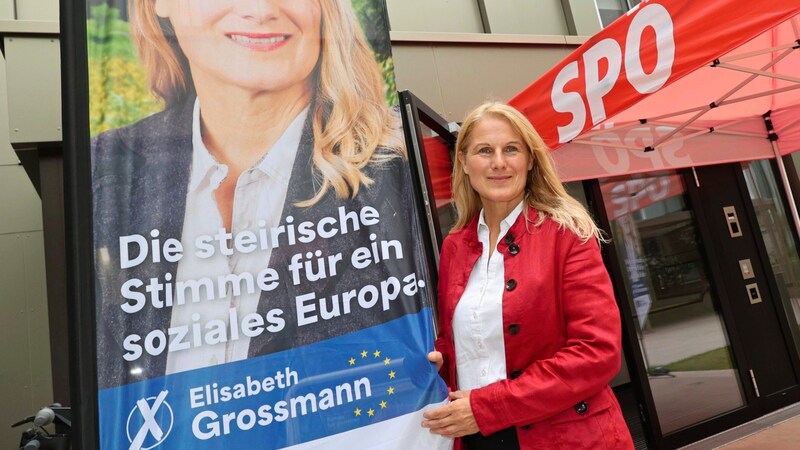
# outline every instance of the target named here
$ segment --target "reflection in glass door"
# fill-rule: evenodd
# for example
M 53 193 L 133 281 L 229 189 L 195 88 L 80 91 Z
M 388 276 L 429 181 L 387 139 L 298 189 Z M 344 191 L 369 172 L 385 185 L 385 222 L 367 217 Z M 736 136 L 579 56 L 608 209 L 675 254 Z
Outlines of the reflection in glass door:
M 662 433 L 666 434 L 739 408 L 745 403 L 735 361 L 732 354 L 727 333 L 717 307 L 718 303 L 694 216 L 687 205 L 686 190 L 682 177 L 677 172 L 660 172 L 600 180 L 603 199 L 611 226 L 611 237 L 623 267 L 628 303 L 637 326 L 638 336 Z
M 800 259 L 788 218 L 780 196 L 776 180 L 771 169 L 769 161 L 753 161 L 742 164 L 744 176 L 760 230 L 773 272 L 783 308 L 788 320 L 791 332 L 797 348 L 800 349 Z

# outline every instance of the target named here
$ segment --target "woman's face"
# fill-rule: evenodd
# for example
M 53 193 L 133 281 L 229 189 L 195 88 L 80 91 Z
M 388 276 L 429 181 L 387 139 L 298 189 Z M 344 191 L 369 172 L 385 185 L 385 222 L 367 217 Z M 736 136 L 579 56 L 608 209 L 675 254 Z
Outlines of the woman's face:
M 321 43 L 321 13 L 319 0 L 155 0 L 156 15 L 170 20 L 177 36 L 179 43 L 189 62 L 194 82 L 198 87 L 205 85 L 212 89 L 233 85 L 255 92 L 266 91 L 277 91 L 300 86 L 310 90 L 309 78 L 319 58 Z
M 489 115 L 482 118 L 475 124 L 464 153 L 459 153 L 464 172 L 468 176 L 472 187 L 481 198 L 484 208 L 491 207 L 493 203 L 515 205 L 523 199 L 527 176 L 533 165 L 532 158 L 522 138 L 505 119 Z

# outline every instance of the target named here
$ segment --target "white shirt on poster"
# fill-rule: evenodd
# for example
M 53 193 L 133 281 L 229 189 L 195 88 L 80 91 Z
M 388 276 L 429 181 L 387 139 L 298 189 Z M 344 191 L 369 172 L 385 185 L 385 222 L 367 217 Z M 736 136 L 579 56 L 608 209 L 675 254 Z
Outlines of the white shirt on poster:
M 200 104 L 198 99 L 194 105 L 192 138 L 193 148 L 192 162 L 181 241 L 184 251 L 177 270 L 176 282 L 191 280 L 207 277 L 213 280 L 216 290 L 218 277 L 249 272 L 254 276 L 267 267 L 271 254 L 271 248 L 257 250 L 244 254 L 234 252 L 229 256 L 222 254 L 217 247 L 213 257 L 201 258 L 196 255 L 195 238 L 201 235 L 214 235 L 225 228 L 216 203 L 215 192 L 227 175 L 229 167 L 218 162 L 209 152 L 202 140 L 200 124 Z M 274 145 L 253 167 L 242 172 L 236 183 L 230 233 L 234 235 L 246 230 L 256 233 L 259 228 L 270 228 L 279 225 L 291 174 L 308 110 L 304 109 L 293 121 Z M 256 286 L 255 293 L 233 296 L 230 287 L 226 297 L 206 301 L 204 294 L 199 302 L 192 302 L 189 294 L 185 305 L 173 305 L 170 326 L 189 326 L 188 341 L 192 341 L 192 324 L 200 324 L 202 336 L 209 331 L 204 327 L 212 320 L 218 327 L 224 323 L 226 334 L 230 332 L 231 311 L 235 309 L 237 320 L 256 312 L 261 292 Z M 210 345 L 203 341 L 202 345 L 168 353 L 166 373 L 170 374 L 244 359 L 248 356 L 249 338 L 240 333 L 237 339 Z
M 506 378 L 506 370 L 502 310 L 502 302 L 504 291 L 504 255 L 494 249 L 490 249 L 489 230 L 484 218 L 484 211 L 481 210 L 477 227 L 478 238 L 484 248 L 473 268 L 464 291 L 455 309 L 453 320 L 453 329 L 459 390 L 469 390 L 481 387 Z M 501 222 L 497 242 L 501 241 L 521 213 L 524 205 L 524 199 Z

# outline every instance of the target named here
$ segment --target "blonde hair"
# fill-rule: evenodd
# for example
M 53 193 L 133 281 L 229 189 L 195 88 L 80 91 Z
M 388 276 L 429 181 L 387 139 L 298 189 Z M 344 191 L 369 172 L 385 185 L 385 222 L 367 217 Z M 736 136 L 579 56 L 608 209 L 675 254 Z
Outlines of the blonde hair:
M 380 70 L 367 43 L 349 0 L 319 0 L 321 9 L 321 47 L 319 60 L 311 76 L 313 99 L 310 114 L 313 124 L 314 146 L 313 163 L 320 176 L 318 192 L 310 199 L 300 202 L 298 206 L 310 206 L 316 203 L 332 188 L 339 198 L 354 198 L 362 185 L 369 186 L 374 182 L 361 170 L 371 163 L 381 163 L 398 156 L 406 157 L 399 119 L 387 106 L 384 95 L 384 81 Z M 164 100 L 166 108 L 178 104 L 195 91 L 186 56 L 180 48 L 173 28 L 169 21 L 158 17 L 153 0 L 129 0 L 131 31 L 141 60 L 148 72 L 152 92 Z M 379 147 L 386 151 L 376 152 Z
M 533 224 L 538 227 L 548 216 L 562 228 L 568 229 L 585 242 L 593 237 L 600 241 L 604 240 L 601 232 L 588 212 L 581 204 L 567 193 L 557 176 L 549 150 L 542 139 L 525 116 L 513 107 L 497 102 L 487 102 L 477 107 L 467 115 L 457 136 L 456 151 L 461 155 L 465 155 L 472 134 L 477 124 L 487 116 L 505 120 L 522 139 L 533 161 L 533 168 L 528 173 L 525 189 L 525 203 L 539 212 L 538 218 Z M 482 207 L 480 196 L 472 186 L 468 176 L 464 172 L 461 158 L 455 158 L 452 179 L 452 191 L 457 214 L 457 219 L 454 230 L 466 227 L 480 211 Z M 531 220 L 525 215 L 526 220 Z

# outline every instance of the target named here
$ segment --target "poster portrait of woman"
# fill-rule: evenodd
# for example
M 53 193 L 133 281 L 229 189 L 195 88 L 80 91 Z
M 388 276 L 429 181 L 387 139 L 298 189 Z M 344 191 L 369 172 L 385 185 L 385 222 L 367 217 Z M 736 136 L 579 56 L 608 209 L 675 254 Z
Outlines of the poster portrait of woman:
M 399 117 L 394 109 L 390 58 L 378 57 L 365 37 L 350 0 L 129 0 L 124 8 L 136 57 L 161 110 L 121 126 L 106 125 L 115 115 L 107 89 L 90 90 L 90 100 L 103 99 L 106 106 L 91 107 L 96 134 L 91 143 L 97 308 L 98 378 L 102 389 L 180 372 L 224 364 L 314 343 L 418 312 L 429 303 L 417 220 L 413 213 L 413 195 Z M 107 26 L 105 43 L 124 30 Z M 361 14 L 377 2 L 355 1 Z M 113 46 L 99 58 L 114 58 Z

